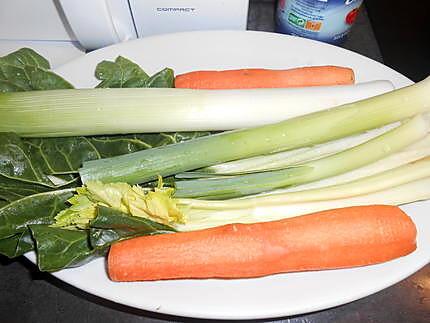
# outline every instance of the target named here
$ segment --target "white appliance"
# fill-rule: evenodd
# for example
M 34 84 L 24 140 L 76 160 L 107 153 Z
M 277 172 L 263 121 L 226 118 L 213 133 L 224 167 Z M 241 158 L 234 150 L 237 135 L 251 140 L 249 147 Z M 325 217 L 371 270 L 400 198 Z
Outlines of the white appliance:
M 0 56 L 15 49 L 26 46 L 34 48 L 54 61 L 54 65 L 59 65 L 74 57 L 82 55 L 85 51 L 136 38 L 165 33 L 196 30 L 233 29 L 246 29 L 249 0 L 0 0 Z

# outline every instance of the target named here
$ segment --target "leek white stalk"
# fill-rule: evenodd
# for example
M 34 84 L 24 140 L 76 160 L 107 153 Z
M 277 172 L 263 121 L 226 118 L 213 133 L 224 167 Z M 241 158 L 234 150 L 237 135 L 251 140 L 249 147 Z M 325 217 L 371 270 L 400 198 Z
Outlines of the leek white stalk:
M 233 223 L 250 223 L 272 221 L 302 215 L 325 210 L 352 206 L 381 204 L 392 205 L 400 205 L 430 199 L 430 177 L 426 177 L 412 182 L 372 193 L 345 198 L 319 201 L 278 205 L 271 206 L 255 207 L 233 210 L 226 209 L 221 210 L 194 209 L 185 203 L 183 207 L 186 212 L 187 219 L 186 224 L 175 226 L 180 231 L 191 231 Z
M 389 81 L 374 81 L 355 85 L 348 85 L 279 89 L 228 90 L 200 90 L 157 88 L 99 89 L 77 89 L 4 93 L 0 94 L 0 132 L 14 132 L 24 137 L 72 136 L 175 131 L 226 130 L 258 126 L 273 123 L 347 103 L 356 101 L 391 91 L 393 87 Z

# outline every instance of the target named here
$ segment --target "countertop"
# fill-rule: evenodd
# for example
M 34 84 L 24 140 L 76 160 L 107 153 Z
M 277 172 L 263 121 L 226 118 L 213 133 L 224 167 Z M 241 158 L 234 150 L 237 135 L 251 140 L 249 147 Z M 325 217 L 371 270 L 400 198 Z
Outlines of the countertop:
M 62 322 L 101 322 L 105 323 L 112 322 L 132 323 L 137 322 L 195 322 L 199 320 L 168 316 L 142 311 L 112 303 L 85 293 L 65 284 L 48 274 L 38 272 L 35 266 L 23 257 L 16 260 L 9 260 L 4 257 L 0 257 L 0 304 L 1 322 L 39 323 Z M 327 310 L 294 317 L 271 319 L 270 322 L 402 322 L 430 322 L 430 264 L 415 274 L 393 286 L 370 296 L 348 304 Z M 363 7 L 346 43 L 342 46 L 378 61 L 385 62 L 367 14 L 366 8 Z M 261 1 L 251 0 L 248 23 L 248 30 L 274 31 L 274 0 Z

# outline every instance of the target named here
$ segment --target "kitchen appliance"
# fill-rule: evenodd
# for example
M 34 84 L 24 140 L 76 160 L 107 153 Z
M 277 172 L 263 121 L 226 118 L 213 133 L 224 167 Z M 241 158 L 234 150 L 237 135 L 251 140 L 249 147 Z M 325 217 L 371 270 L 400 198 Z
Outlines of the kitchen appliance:
M 26 46 L 38 49 L 49 58 L 51 50 L 56 53 L 65 52 L 58 63 L 62 63 L 81 54 L 86 51 L 137 38 L 158 34 L 186 31 L 224 29 L 237 30 L 246 29 L 249 0 L 37 0 L 16 0 L 12 1 L 4 0 L 0 2 L 0 55 L 20 47 Z

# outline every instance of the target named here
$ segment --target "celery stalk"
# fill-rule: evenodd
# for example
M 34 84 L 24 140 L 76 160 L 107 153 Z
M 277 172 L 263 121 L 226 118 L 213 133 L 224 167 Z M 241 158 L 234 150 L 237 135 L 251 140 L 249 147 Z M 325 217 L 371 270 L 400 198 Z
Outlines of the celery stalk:
M 251 202 L 247 208 L 234 209 L 212 210 L 200 208 L 194 208 L 184 200 L 180 199 L 178 203 L 183 203 L 183 207 L 186 211 L 187 220 L 185 224 L 175 226 L 178 231 L 189 231 L 203 229 L 233 223 L 253 223 L 258 222 L 273 221 L 331 209 L 353 206 L 381 204 L 392 205 L 401 205 L 418 201 L 430 199 L 430 177 L 426 177 L 415 181 L 371 193 L 339 199 L 330 199 L 319 201 L 297 203 L 265 206 L 254 206 Z

